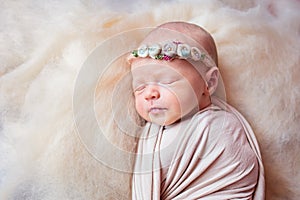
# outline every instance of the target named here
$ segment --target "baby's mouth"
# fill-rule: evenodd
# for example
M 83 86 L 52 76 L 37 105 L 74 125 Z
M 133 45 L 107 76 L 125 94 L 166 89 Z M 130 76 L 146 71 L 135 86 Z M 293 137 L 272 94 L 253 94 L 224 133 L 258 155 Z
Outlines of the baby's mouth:
M 167 108 L 153 107 L 151 108 L 150 108 L 148 112 L 151 114 L 159 114 L 166 111 L 167 109 Z

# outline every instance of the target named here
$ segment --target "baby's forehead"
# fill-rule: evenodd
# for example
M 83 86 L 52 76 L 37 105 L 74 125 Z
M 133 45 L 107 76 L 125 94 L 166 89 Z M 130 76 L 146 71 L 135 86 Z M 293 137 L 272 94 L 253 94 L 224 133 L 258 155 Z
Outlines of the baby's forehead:
M 184 66 L 178 66 L 178 63 L 176 66 L 176 61 L 174 62 L 172 62 L 157 60 L 149 58 L 142 58 L 134 61 L 131 65 L 131 71 L 133 75 L 138 75 L 143 74 L 141 75 L 149 76 L 153 74 L 159 74 L 166 75 L 177 73 L 182 73 Z
M 155 78 L 155 79 L 172 77 L 172 78 L 176 77 L 180 77 L 184 78 L 193 76 L 194 75 L 199 75 L 203 77 L 203 74 L 192 65 L 187 61 L 182 59 L 175 59 L 172 61 L 167 61 L 157 60 L 149 58 L 139 58 L 133 62 L 131 66 L 131 72 L 134 79 L 140 79 Z

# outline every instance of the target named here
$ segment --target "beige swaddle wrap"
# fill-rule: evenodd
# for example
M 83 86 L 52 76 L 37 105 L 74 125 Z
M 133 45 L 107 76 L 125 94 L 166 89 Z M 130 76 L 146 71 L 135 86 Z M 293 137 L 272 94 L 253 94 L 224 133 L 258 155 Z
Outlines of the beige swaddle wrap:
M 213 105 L 199 112 L 187 121 L 178 123 L 185 123 L 180 129 L 180 132 L 177 137 L 169 146 L 162 148 L 163 128 L 150 123 L 147 124 L 140 138 L 135 166 L 135 173 L 133 177 L 132 194 L 132 199 L 251 199 L 260 200 L 264 199 L 264 171 L 258 144 L 251 128 L 247 122 L 238 111 L 223 101 L 217 98 L 213 98 Z M 170 152 L 170 148 L 173 148 L 171 161 L 168 166 L 162 166 L 162 157 Z M 167 167 L 167 173 L 163 172 Z

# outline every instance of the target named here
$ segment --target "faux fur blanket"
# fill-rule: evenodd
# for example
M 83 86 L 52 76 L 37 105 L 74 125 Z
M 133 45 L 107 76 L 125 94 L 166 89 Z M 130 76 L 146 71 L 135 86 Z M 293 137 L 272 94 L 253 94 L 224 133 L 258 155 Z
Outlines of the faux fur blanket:
M 272 200 L 297 200 L 300 195 L 300 156 L 300 106 L 300 57 L 300 0 L 249 0 L 245 1 L 231 0 L 176 0 L 160 1 L 156 0 L 142 1 L 75 0 L 65 1 L 38 1 L 30 0 L 18 1 L 2 0 L 1 4 L 0 21 L 0 161 L 0 199 L 130 199 L 131 184 L 131 174 L 127 172 L 133 159 L 122 154 L 101 149 L 105 140 L 126 152 L 134 151 L 135 141 L 116 130 L 109 104 L 116 91 L 115 84 L 128 72 L 115 68 L 106 71 L 105 82 L 96 89 L 97 98 L 96 104 L 98 123 L 102 125 L 106 137 L 99 138 L 93 131 L 97 123 L 91 124 L 84 110 L 79 110 L 79 115 L 74 115 L 74 105 L 84 105 L 85 98 L 74 99 L 74 89 L 83 66 L 93 49 L 114 35 L 137 28 L 152 27 L 167 21 L 183 20 L 201 25 L 211 33 L 216 41 L 219 54 L 219 65 L 226 90 L 226 100 L 240 111 L 251 124 L 258 139 L 265 168 L 266 178 L 266 198 Z M 98 156 L 91 152 L 98 148 L 102 151 Z M 79 127 L 87 134 L 82 135 L 78 134 Z M 111 163 L 120 163 L 115 168 L 111 167 Z M 125 102 L 121 94 L 117 100 Z M 86 78 L 85 84 L 90 84 L 90 80 Z M 101 162 L 99 156 L 108 162 Z M 127 113 L 118 113 L 124 117 Z

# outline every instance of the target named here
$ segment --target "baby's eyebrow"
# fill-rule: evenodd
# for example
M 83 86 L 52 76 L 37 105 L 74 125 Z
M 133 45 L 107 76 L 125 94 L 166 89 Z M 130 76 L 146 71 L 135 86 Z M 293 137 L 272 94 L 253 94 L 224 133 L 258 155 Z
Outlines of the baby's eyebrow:
M 143 84 L 147 82 L 146 81 L 144 78 L 133 78 L 132 81 L 132 85 L 135 87 Z
M 138 74 L 140 75 L 133 75 L 132 77 L 132 81 L 141 81 L 145 80 L 145 75 L 144 75 Z

